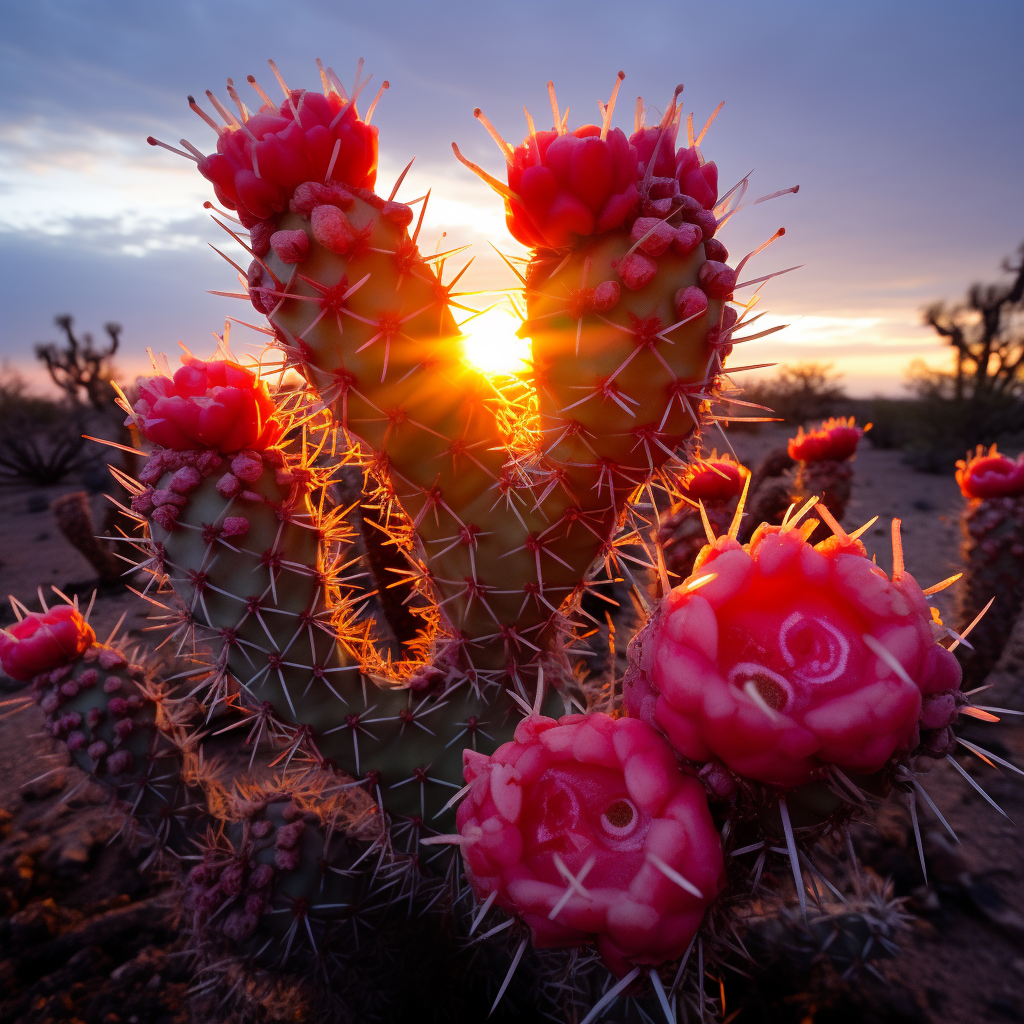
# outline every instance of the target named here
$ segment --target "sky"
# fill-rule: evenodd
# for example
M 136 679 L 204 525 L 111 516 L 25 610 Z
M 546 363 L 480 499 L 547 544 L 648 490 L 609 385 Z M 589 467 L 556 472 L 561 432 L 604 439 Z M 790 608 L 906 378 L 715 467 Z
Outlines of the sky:
M 724 101 L 702 148 L 726 188 L 752 170 L 751 198 L 799 183 L 801 191 L 742 211 L 721 231 L 733 262 L 784 225 L 788 233 L 750 264 L 762 274 L 802 264 L 766 288 L 764 323 L 791 325 L 743 352 L 744 363 L 813 360 L 834 363 L 851 395 L 899 394 L 911 359 L 942 365 L 948 354 L 921 321 L 921 308 L 933 300 L 957 301 L 973 280 L 1000 280 L 1000 264 L 1024 239 L 1024 98 L 1019 72 L 1024 6 L 1019 0 L 843 2 L 606 2 L 427 3 L 417 0 L 354 4 L 346 0 L 101 2 L 0 0 L 0 359 L 42 386 L 31 344 L 57 339 L 53 316 L 70 312 L 79 328 L 100 335 L 107 320 L 124 325 L 118 368 L 126 378 L 146 369 L 146 347 L 175 354 L 179 342 L 206 356 L 227 315 L 248 316 L 242 303 L 207 293 L 234 288 L 234 271 L 209 247 L 229 240 L 201 207 L 213 194 L 192 163 L 146 144 L 147 134 L 213 151 L 214 135 L 187 107 L 186 95 L 212 89 L 225 99 L 224 80 L 254 74 L 267 90 L 275 83 L 265 61 L 273 57 L 291 87 L 318 87 L 317 56 L 348 82 L 360 56 L 375 75 L 366 96 L 385 78 L 391 83 L 373 118 L 380 128 L 379 190 L 387 190 L 410 158 L 417 158 L 398 198 L 410 199 L 432 190 L 421 238 L 430 249 L 444 231 L 444 246 L 471 245 L 466 289 L 505 288 L 515 283 L 490 246 L 521 253 L 505 228 L 500 200 L 453 159 L 450 144 L 497 175 L 504 167 L 499 151 L 471 114 L 477 104 L 513 144 L 525 135 L 524 105 L 548 128 L 547 80 L 553 79 L 572 126 L 595 121 L 620 68 L 626 73 L 615 123 L 629 131 L 637 94 L 660 113 L 677 83 L 684 83 L 683 104 L 698 126 Z

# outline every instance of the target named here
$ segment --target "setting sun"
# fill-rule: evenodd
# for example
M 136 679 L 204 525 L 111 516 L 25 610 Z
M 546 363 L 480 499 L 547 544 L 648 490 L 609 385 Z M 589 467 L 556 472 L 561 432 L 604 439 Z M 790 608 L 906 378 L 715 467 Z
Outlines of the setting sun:
M 528 368 L 531 352 L 529 339 L 517 337 L 516 332 L 521 322 L 506 309 L 494 308 L 468 321 L 464 326 L 463 348 L 466 360 L 488 375 L 511 375 L 521 373 Z

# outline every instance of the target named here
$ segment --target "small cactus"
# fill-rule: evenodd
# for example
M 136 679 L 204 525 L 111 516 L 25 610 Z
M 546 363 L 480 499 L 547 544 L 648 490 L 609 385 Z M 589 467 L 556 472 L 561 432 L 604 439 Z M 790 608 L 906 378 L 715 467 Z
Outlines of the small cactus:
M 680 580 L 691 576 L 696 557 L 707 542 L 706 521 L 716 536 L 726 532 L 735 515 L 737 504 L 751 476 L 748 469 L 726 455 L 719 456 L 714 452 L 705 460 L 694 464 L 682 473 L 677 481 L 678 499 L 660 518 L 658 542 L 663 552 L 667 570 Z
M 964 631 L 981 615 L 968 637 L 972 650 L 964 665 L 965 676 L 973 683 L 980 684 L 999 659 L 1024 601 L 1024 456 L 1013 460 L 999 453 L 995 444 L 986 450 L 980 444 L 974 453 L 957 462 L 956 480 L 966 501 L 961 517 L 962 557 L 966 568 L 964 585 L 960 591 L 956 615 L 959 630 Z
M 106 787 L 161 846 L 177 856 L 183 852 L 185 838 L 194 823 L 188 788 L 182 777 L 182 749 L 185 744 L 191 709 L 168 685 L 117 647 L 98 643 L 91 627 L 76 605 L 68 603 L 25 616 L 0 638 L 0 665 L 12 678 L 31 682 L 31 696 L 46 715 L 45 731 L 65 746 L 69 760 Z
M 853 472 L 852 462 L 861 437 L 872 426 L 858 427 L 852 417 L 831 418 L 822 422 L 819 427 L 806 433 L 800 427 L 796 437 L 788 441 L 788 453 L 797 464 L 793 483 L 792 500 L 801 506 L 810 496 L 818 496 L 838 521 L 842 522 L 851 496 Z M 828 537 L 827 526 L 820 524 L 818 530 L 809 539 L 813 544 Z

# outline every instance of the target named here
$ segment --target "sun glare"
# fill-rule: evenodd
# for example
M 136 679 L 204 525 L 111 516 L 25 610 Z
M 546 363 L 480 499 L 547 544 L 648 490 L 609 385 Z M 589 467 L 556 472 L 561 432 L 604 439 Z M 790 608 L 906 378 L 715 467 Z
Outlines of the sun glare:
M 507 375 L 520 373 L 528 369 L 530 357 L 530 340 L 515 336 L 521 322 L 508 311 L 500 308 L 494 308 L 468 321 L 464 327 L 463 349 L 466 360 L 482 372 L 491 375 Z

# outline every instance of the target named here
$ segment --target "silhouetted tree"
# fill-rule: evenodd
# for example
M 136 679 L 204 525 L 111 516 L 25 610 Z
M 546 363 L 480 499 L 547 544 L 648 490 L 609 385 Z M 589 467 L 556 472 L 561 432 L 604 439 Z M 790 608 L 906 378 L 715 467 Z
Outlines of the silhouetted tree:
M 74 333 L 72 315 L 60 315 L 55 318 L 55 324 L 65 332 L 67 343 L 63 348 L 54 343 L 35 345 L 36 356 L 44 362 L 55 384 L 65 392 L 73 402 L 78 402 L 80 391 L 84 390 L 88 402 L 95 410 L 109 413 L 114 397 L 111 360 L 118 348 L 121 325 L 113 322 L 105 324 L 104 328 L 110 339 L 110 345 L 102 350 L 94 347 L 92 334 L 86 333 L 79 340 Z
M 974 284 L 969 290 L 965 302 L 948 307 L 942 301 L 929 306 L 924 312 L 924 321 L 954 348 L 957 366 L 951 377 L 951 398 L 979 403 L 1020 395 L 1024 390 L 1024 244 L 1021 244 L 1017 264 L 1006 258 L 1002 268 L 1014 276 L 1009 284 Z

